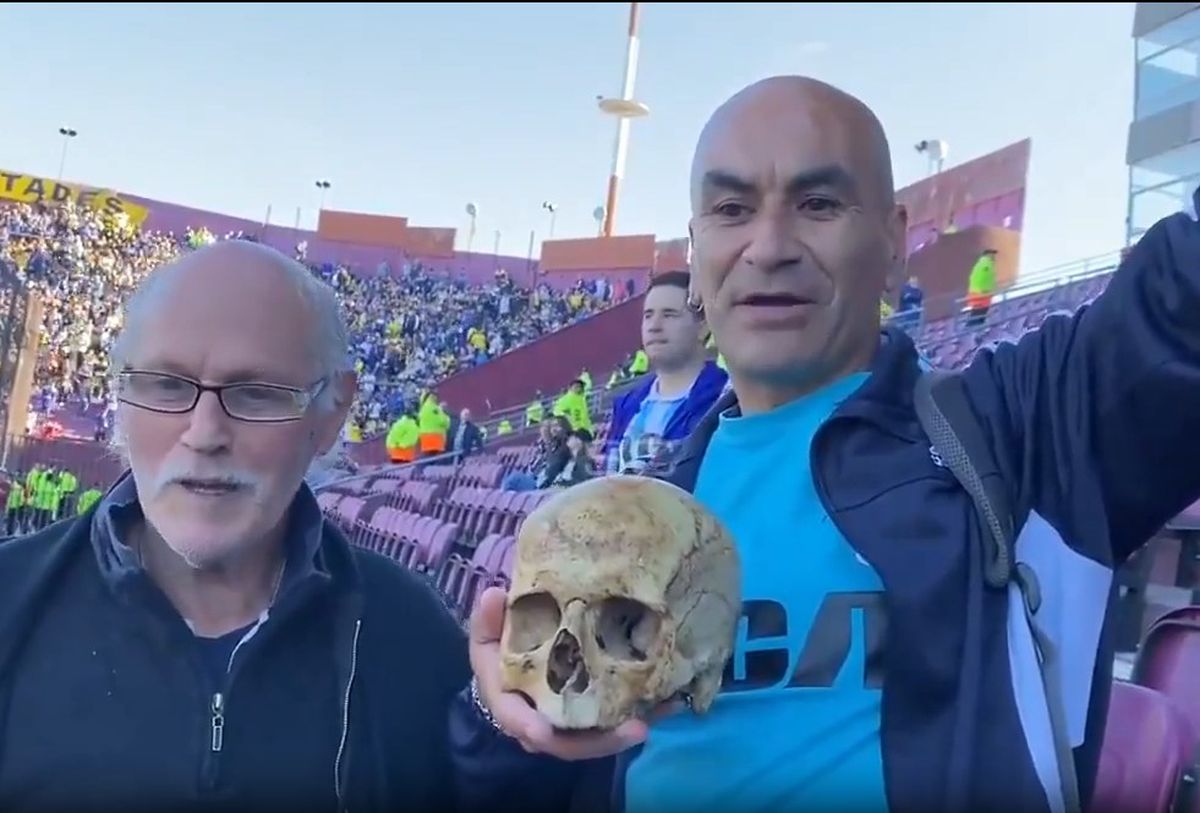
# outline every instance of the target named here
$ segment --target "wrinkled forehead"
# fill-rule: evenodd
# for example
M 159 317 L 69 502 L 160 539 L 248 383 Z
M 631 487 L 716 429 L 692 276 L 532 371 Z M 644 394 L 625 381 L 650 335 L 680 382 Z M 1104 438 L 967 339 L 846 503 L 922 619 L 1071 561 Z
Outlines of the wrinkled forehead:
M 299 294 L 285 284 L 269 285 L 263 280 L 245 280 L 233 285 L 203 285 L 196 278 L 180 280 L 158 298 L 142 316 L 130 362 L 132 366 L 176 373 L 212 382 L 255 380 L 298 386 L 310 386 L 320 374 L 313 347 L 315 315 Z
M 746 106 L 715 117 L 700 139 L 693 163 L 691 180 L 693 205 L 698 206 L 719 184 L 713 179 L 734 178 L 744 182 L 760 194 L 781 189 L 795 179 L 816 175 L 830 178 L 859 191 L 869 189 L 879 178 L 877 150 L 864 123 L 833 106 L 824 105 L 794 106 L 768 110 L 760 106 Z

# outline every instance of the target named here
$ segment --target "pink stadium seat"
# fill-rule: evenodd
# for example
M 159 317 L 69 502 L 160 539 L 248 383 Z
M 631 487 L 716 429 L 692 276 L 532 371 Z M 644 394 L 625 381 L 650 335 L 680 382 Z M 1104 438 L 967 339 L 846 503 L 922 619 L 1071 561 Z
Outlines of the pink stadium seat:
M 435 527 L 430 535 L 427 543 L 423 548 L 423 564 L 426 571 L 432 573 L 440 573 L 447 560 L 459 534 L 459 526 L 449 523 L 442 523 Z
M 380 494 L 385 493 L 393 493 L 399 490 L 403 483 L 398 479 L 390 477 L 380 477 L 371 481 L 368 490 L 372 493 Z
M 350 527 L 357 518 L 359 513 L 364 506 L 364 502 L 361 498 L 349 496 L 345 496 L 337 505 L 336 510 L 336 517 L 340 524 L 345 528 Z
M 1165 614 L 1151 624 L 1140 647 L 1133 673 L 1134 682 L 1160 692 L 1172 700 L 1186 719 L 1195 737 L 1200 740 L 1200 605 L 1179 608 Z
M 516 543 L 508 545 L 505 549 L 500 565 L 498 574 L 498 581 L 507 589 L 511 584 L 511 577 L 516 551 Z
M 1189 733 L 1182 717 L 1170 701 L 1162 694 L 1132 683 L 1113 682 L 1108 721 L 1091 808 L 1099 813 L 1169 813 L 1181 774 L 1192 751 Z
M 446 593 L 455 608 L 460 619 L 465 619 L 472 605 L 476 589 L 476 585 L 480 578 L 486 578 L 488 567 L 498 546 L 503 541 L 500 535 L 491 535 L 486 537 L 479 543 L 469 561 L 459 556 L 455 556 L 453 565 L 448 565 L 448 579 Z
M 489 518 L 494 510 L 499 492 L 479 488 L 478 492 L 479 498 L 467 515 L 464 526 L 470 539 L 479 539 L 485 536 Z

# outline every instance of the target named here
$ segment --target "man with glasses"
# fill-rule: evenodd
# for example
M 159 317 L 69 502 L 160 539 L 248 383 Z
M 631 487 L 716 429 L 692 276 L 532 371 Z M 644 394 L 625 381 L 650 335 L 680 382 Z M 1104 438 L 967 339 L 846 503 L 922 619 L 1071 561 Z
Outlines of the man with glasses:
M 354 548 L 325 521 L 304 478 L 311 463 L 336 442 L 355 391 L 346 333 L 333 292 L 303 267 L 261 245 L 235 241 L 204 247 L 151 275 L 128 303 L 124 330 L 112 352 L 117 407 L 112 441 L 130 467 L 93 510 L 0 549 L 0 810 L 233 809 L 309 811 L 446 809 L 450 803 L 446 718 L 451 697 L 469 677 L 463 636 L 432 589 L 388 560 Z

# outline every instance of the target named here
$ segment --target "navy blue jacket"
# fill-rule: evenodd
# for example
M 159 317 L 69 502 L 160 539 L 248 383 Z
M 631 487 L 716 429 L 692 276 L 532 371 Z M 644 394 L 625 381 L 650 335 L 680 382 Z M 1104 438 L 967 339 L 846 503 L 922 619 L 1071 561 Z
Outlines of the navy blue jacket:
M 966 391 L 994 452 L 996 470 L 980 474 L 1000 479 L 1011 495 L 1016 517 L 1016 556 L 1037 572 L 1044 597 L 1036 621 L 1060 649 L 1065 712 L 1085 804 L 1094 783 L 1108 701 L 1113 653 L 1108 614 L 1114 591 L 1113 571 L 1200 492 L 1200 225 L 1180 213 L 1157 224 L 1135 246 L 1101 297 L 1072 317 L 1053 317 L 1019 341 L 979 355 L 963 374 Z M 1047 709 L 1017 587 L 990 589 L 981 576 L 979 523 L 967 494 L 934 454 L 914 412 L 912 392 L 921 371 L 915 349 L 903 332 L 887 330 L 868 381 L 820 427 L 811 446 L 812 471 L 823 506 L 850 544 L 876 569 L 884 585 L 886 614 L 881 734 L 887 796 L 891 813 L 976 810 L 1059 811 L 1062 806 Z M 525 810 L 619 810 L 624 766 L 632 755 L 573 766 L 529 755 L 486 727 L 464 696 L 452 709 L 452 744 L 465 808 L 491 810 L 499 799 L 514 799 Z M 722 399 L 685 446 L 670 479 L 691 488 L 720 412 L 737 408 L 732 394 Z
M 290 541 L 301 541 L 307 558 L 290 557 L 278 599 L 263 624 L 240 646 L 224 691 L 221 733 L 213 716 L 214 687 L 188 627 L 154 583 L 111 541 L 100 506 L 84 516 L 0 545 L 0 811 L 59 811 L 242 810 L 334 813 L 338 811 L 425 811 L 449 809 L 454 802 L 445 722 L 449 704 L 469 677 L 464 636 L 429 583 L 385 558 L 351 546 L 336 528 L 323 520 L 312 494 L 303 488 L 293 508 Z
M 728 380 L 727 374 L 713 362 L 709 361 L 703 367 L 684 402 L 676 409 L 664 430 L 663 439 L 673 441 L 684 440 L 714 404 Z M 620 444 L 631 421 L 637 415 L 658 377 L 651 374 L 646 381 L 614 401 L 610 430 L 605 449 L 607 455 Z

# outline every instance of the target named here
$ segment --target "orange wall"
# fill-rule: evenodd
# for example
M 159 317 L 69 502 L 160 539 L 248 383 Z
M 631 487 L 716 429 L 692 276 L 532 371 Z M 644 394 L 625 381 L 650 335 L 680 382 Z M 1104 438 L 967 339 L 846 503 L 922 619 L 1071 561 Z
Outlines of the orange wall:
M 653 268 L 655 263 L 655 239 L 653 235 L 631 235 L 627 236 L 570 239 L 546 241 L 542 243 L 539 268 L 542 272 L 579 271 L 603 269 L 644 269 Z
M 328 210 L 320 210 L 317 235 L 326 240 L 392 248 L 403 248 L 407 223 L 407 218 Z
M 407 226 L 404 233 L 403 246 L 404 250 L 411 255 L 423 257 L 454 257 L 454 247 L 456 230 L 452 228 L 432 228 Z

